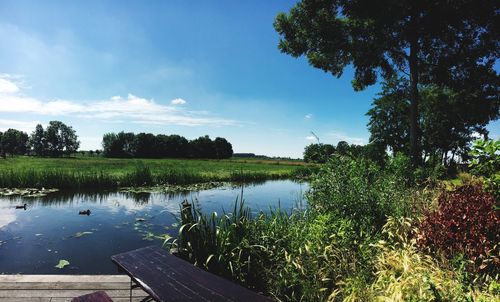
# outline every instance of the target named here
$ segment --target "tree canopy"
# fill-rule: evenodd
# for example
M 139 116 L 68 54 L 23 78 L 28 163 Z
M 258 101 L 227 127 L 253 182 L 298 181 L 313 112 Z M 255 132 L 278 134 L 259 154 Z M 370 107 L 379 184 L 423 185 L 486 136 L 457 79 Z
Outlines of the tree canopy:
M 183 137 L 178 135 L 164 135 L 162 134 L 156 135 L 149 133 L 141 133 L 137 134 L 131 133 L 120 132 L 118 133 L 109 133 L 104 135 L 102 143 L 104 156 L 109 157 L 129 157 L 152 158 L 196 158 L 219 159 L 230 158 L 233 153 L 232 146 L 226 139 L 218 137 L 214 140 L 207 136 L 203 136 L 190 141 Z
M 381 1 L 359 0 L 302 0 L 293 7 L 288 14 L 282 13 L 276 17 L 275 28 L 281 36 L 279 47 L 281 51 L 295 57 L 306 56 L 310 64 L 337 77 L 341 76 L 346 66 L 351 65 L 354 69 L 353 86 L 355 90 L 360 90 L 377 82 L 379 77 L 389 80 L 395 76 L 402 76 L 408 80 L 410 101 L 408 129 L 410 140 L 410 150 L 414 163 L 418 163 L 421 157 L 419 142 L 419 85 L 431 84 L 454 90 L 459 95 L 466 96 L 472 101 L 498 101 L 499 76 L 493 68 L 499 53 L 499 2 L 492 0 L 475 1 L 471 0 L 455 1 L 433 0 L 385 0 Z
M 46 154 L 50 156 L 54 156 L 69 155 L 77 151 L 81 142 L 78 141 L 78 137 L 72 127 L 67 125 L 60 121 L 50 121 L 43 135 L 44 141 L 43 143 L 46 144 Z M 36 129 L 34 134 L 38 134 Z
M 25 154 L 28 149 L 28 134 L 22 131 L 10 128 L 2 134 L 0 136 L 0 154 L 4 155 L 12 155 L 10 156 L 21 154 Z
M 446 165 L 449 152 L 452 159 L 455 154 L 465 159 L 471 142 L 478 135 L 487 136 L 488 132 L 485 127 L 489 121 L 498 117 L 499 111 L 499 102 L 474 101 L 449 89 L 444 89 L 434 85 L 428 85 L 421 88 L 421 112 L 420 116 L 421 132 L 420 144 L 424 154 L 424 160 L 433 157 Z M 382 91 L 374 101 L 373 106 L 366 114 L 371 118 L 368 125 L 371 135 L 370 140 L 388 147 L 394 153 L 402 152 L 408 153 L 410 141 L 409 136 L 407 115 L 410 108 L 409 93 L 404 79 L 394 79 L 384 83 Z

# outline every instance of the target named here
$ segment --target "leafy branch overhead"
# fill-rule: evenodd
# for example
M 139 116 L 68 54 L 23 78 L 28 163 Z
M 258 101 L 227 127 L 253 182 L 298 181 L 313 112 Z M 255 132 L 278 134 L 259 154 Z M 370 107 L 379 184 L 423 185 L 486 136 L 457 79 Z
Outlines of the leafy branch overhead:
M 485 0 L 479 2 L 470 0 L 461 1 L 409 0 L 398 1 L 390 0 L 377 1 L 363 0 L 359 1 L 347 0 L 302 0 L 287 13 L 282 13 L 277 16 L 274 25 L 281 38 L 279 44 L 279 50 L 295 57 L 305 56 L 311 65 L 340 78 L 346 66 L 352 66 L 354 70 L 353 86 L 355 90 L 361 90 L 376 83 L 379 77 L 387 81 L 395 77 L 402 77 L 408 80 L 409 118 L 408 124 L 410 153 L 415 164 L 421 161 L 420 122 L 419 102 L 421 98 L 420 85 L 432 85 L 453 90 L 460 98 L 476 104 L 485 103 L 492 108 L 493 118 L 498 117 L 498 110 L 500 101 L 498 91 L 499 77 L 493 67 L 499 54 L 499 9 L 499 1 Z

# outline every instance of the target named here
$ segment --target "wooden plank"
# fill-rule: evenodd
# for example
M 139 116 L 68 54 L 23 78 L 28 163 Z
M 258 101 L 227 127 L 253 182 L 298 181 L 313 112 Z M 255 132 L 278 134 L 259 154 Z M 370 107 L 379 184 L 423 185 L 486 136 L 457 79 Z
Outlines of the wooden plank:
M 85 282 L 130 282 L 130 278 L 126 275 L 121 275 L 0 275 L 0 282 L 76 282 L 80 283 Z
M 249 290 L 230 281 L 214 275 L 194 266 L 190 263 L 178 258 L 155 246 L 138 249 L 133 251 L 112 256 L 112 261 L 116 264 L 139 283 L 141 287 L 158 301 L 184 301 L 188 300 L 199 301 L 236 301 L 240 302 L 247 301 L 251 302 L 262 301 L 271 301 L 270 299 Z
M 111 297 L 113 300 L 113 302 L 130 302 L 129 297 Z M 53 298 L 49 301 L 52 302 L 71 302 L 71 298 Z M 132 300 L 132 302 L 141 302 L 144 297 L 133 297 Z M 2 301 L 0 298 L 0 302 L 8 302 L 6 301 Z M 25 300 L 21 301 L 24 302 Z
M 130 288 L 130 282 L 102 282 L 97 283 L 87 282 L 80 283 L 74 282 L 19 282 L 0 282 L 0 290 L 5 289 L 11 290 L 15 289 L 19 290 L 24 289 L 28 290 L 41 289 L 50 289 L 54 290 L 65 289 L 76 289 L 83 290 L 87 289 L 104 290 L 108 289 L 127 290 Z
M 27 297 L 19 298 L 14 298 L 8 297 L 10 298 L 0 298 L 0 302 L 52 302 L 51 299 L 52 298 L 43 298 L 35 297 L 25 298 Z M 113 302 L 117 302 L 120 300 L 117 300 Z M 68 301 L 72 300 L 70 299 L 66 300 Z
M 30 298 L 35 297 L 39 298 L 56 297 L 75 297 L 90 293 L 96 290 L 0 290 L 0 298 Z M 111 297 L 129 297 L 129 290 L 107 290 L 106 293 Z M 141 290 L 133 290 L 133 296 L 140 297 L 144 297 L 148 295 Z

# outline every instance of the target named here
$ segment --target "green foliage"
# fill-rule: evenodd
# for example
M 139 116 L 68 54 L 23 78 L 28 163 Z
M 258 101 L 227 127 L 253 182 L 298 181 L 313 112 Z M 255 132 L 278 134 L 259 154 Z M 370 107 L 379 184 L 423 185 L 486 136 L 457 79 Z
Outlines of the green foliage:
M 471 173 L 484 177 L 486 188 L 495 195 L 498 200 L 500 197 L 500 140 L 476 140 L 473 145 L 470 153 L 471 161 L 469 165 Z
M 454 92 L 449 89 L 442 89 L 434 85 L 429 85 L 421 88 L 420 107 L 421 139 L 421 145 L 424 156 L 425 165 L 436 166 L 441 163 L 447 165 L 459 158 L 466 159 L 470 143 L 476 133 L 487 134 L 485 126 L 491 119 L 496 119 L 498 109 L 491 105 L 489 100 L 473 102 L 469 99 Z M 408 153 L 410 141 L 408 130 L 410 126 L 407 118 L 410 108 L 408 83 L 403 79 L 393 79 L 383 84 L 382 91 L 373 103 L 373 108 L 366 114 L 371 117 L 368 125 L 371 135 L 371 140 L 376 141 L 388 147 L 395 153 L 399 152 Z
M 62 269 L 70 264 L 70 262 L 66 260 L 63 259 L 58 261 L 60 262 L 56 265 L 55 266 L 56 268 L 61 269 Z
M 363 159 L 356 159 L 340 156 L 335 156 L 327 163 L 319 173 L 317 178 L 311 182 L 311 192 L 309 196 L 309 206 L 318 211 L 330 213 L 340 218 L 348 218 L 354 220 L 360 228 L 364 227 L 376 231 L 385 223 L 386 215 L 398 215 L 409 211 L 409 206 L 406 200 L 412 192 L 408 187 L 407 162 L 401 163 L 408 158 L 396 157 L 388 164 L 387 170 L 381 170 L 379 166 L 370 161 Z
M 399 1 L 387 1 L 301 0 L 287 13 L 279 13 L 273 25 L 281 37 L 278 47 L 281 51 L 294 57 L 305 56 L 311 65 L 340 78 L 346 66 L 352 66 L 354 70 L 353 88 L 358 91 L 376 83 L 379 76 L 388 81 L 395 77 L 404 77 L 409 83 L 408 127 L 397 129 L 396 123 L 391 125 L 398 131 L 404 131 L 403 135 L 408 135 L 413 163 L 419 163 L 421 155 L 419 151 L 421 118 L 417 102 L 422 98 L 419 90 L 420 86 L 433 85 L 442 88 L 449 88 L 457 94 L 456 100 L 465 100 L 459 107 L 457 116 L 488 116 L 487 120 L 498 118 L 500 101 L 497 89 L 499 76 L 494 67 L 498 54 L 498 28 L 496 24 L 498 6 L 495 1 L 483 1 L 479 7 L 473 0 L 451 2 L 442 0 L 429 2 Z M 476 124 L 483 126 L 481 119 Z M 398 99 L 404 103 L 408 99 Z
M 0 161 L 0 187 L 15 188 L 40 187 L 66 189 L 112 189 L 127 186 L 174 185 L 183 185 L 208 182 L 220 182 L 229 181 L 244 182 L 261 181 L 273 179 L 284 179 L 297 178 L 306 172 L 293 172 L 297 169 L 308 170 L 307 166 L 301 166 L 284 163 L 276 165 L 274 161 L 262 161 L 240 162 L 228 160 L 190 160 L 168 159 L 113 159 L 87 156 L 74 158 L 49 158 L 17 157 L 9 158 Z
M 443 261 L 426 254 L 416 248 L 418 218 L 430 205 L 434 191 L 415 187 L 414 175 L 409 158 L 400 154 L 389 160 L 383 168 L 365 159 L 334 155 L 329 162 L 321 166 L 311 183 L 311 190 L 307 195 L 309 207 L 306 211 L 286 212 L 275 208 L 252 216 L 250 210 L 237 200 L 232 213 L 206 215 L 202 213 L 200 208 L 186 203 L 181 212 L 182 227 L 177 240 L 169 245 L 177 248 L 182 257 L 209 271 L 236 281 L 248 287 L 266 294 L 280 301 L 452 301 L 493 301 L 494 294 L 468 284 L 463 277 L 463 272 Z
M 321 144 L 317 143 L 319 144 L 311 144 L 305 147 L 304 153 L 303 156 L 305 162 L 320 163 L 324 163 L 328 160 L 331 155 L 335 153 L 335 147 L 329 144 Z
M 12 156 L 17 155 L 22 155 L 26 154 L 28 147 L 28 136 L 25 132 L 14 129 L 9 129 L 3 133 L 0 137 L 1 138 L 0 145 L 0 153 L 5 155 L 8 154 Z
M 369 288 L 369 292 L 370 300 L 381 301 L 470 301 L 467 297 L 465 292 L 455 273 L 448 269 L 442 268 L 435 259 L 418 251 L 414 244 L 406 244 L 402 246 L 392 246 L 380 241 L 375 247 L 380 251 L 375 264 L 375 269 L 377 273 L 376 278 Z
M 47 150 L 47 145 L 46 141 L 45 132 L 42 125 L 41 124 L 37 124 L 35 131 L 31 134 L 30 141 L 30 145 L 32 149 L 34 155 L 39 156 L 43 156 L 46 154 Z
M 368 160 L 372 160 L 380 165 L 383 165 L 387 157 L 385 150 L 385 146 L 377 143 L 370 143 L 364 146 L 352 144 L 350 145 L 344 141 L 340 141 L 335 147 L 329 144 L 311 144 L 305 147 L 304 154 L 304 162 L 321 163 L 325 163 L 335 154 L 337 155 L 350 156 L 354 158 L 362 157 Z
M 65 124 L 59 121 L 50 121 L 49 124 L 44 133 L 44 141 L 46 145 L 46 154 L 55 157 L 63 155 L 69 155 L 77 151 L 81 142 L 78 141 L 78 137 L 72 127 Z
M 109 133 L 104 135 L 102 143 L 104 156 L 108 157 L 125 158 L 194 158 L 217 159 L 225 159 L 230 158 L 233 154 L 232 146 L 226 139 L 218 137 L 214 140 L 210 140 L 209 136 L 203 136 L 190 141 L 183 137 L 178 135 L 154 135 L 150 133 L 140 133 L 138 134 L 122 132 L 116 133 Z

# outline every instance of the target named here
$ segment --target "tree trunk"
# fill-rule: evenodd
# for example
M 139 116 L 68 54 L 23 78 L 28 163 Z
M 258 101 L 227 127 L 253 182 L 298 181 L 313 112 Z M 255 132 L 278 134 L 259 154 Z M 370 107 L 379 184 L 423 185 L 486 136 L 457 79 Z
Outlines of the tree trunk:
M 410 53 L 409 57 L 410 79 L 410 117 L 409 115 L 410 123 L 410 154 L 413 165 L 416 166 L 420 165 L 421 160 L 421 156 L 419 148 L 419 134 L 418 115 L 419 97 L 418 84 L 419 80 L 418 73 L 418 41 L 414 16 L 412 17 L 412 32 L 410 38 Z

